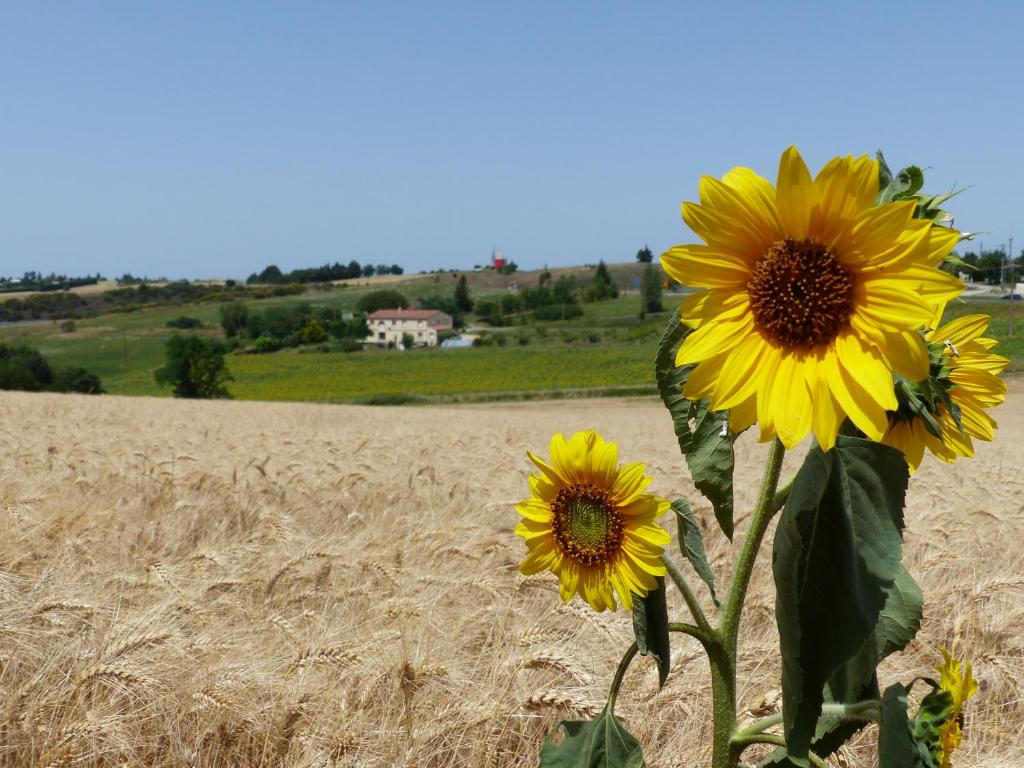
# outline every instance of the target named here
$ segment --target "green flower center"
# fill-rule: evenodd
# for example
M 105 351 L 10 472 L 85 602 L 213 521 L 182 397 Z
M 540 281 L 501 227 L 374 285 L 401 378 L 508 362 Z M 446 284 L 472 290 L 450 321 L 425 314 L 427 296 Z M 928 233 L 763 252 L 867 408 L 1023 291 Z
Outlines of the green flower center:
M 808 350 L 829 342 L 848 326 L 854 310 L 852 275 L 829 247 L 810 239 L 798 240 L 787 238 L 773 243 L 754 265 L 747 288 L 755 325 L 763 336 L 788 350 Z
M 622 516 L 611 502 L 609 491 L 590 485 L 572 485 L 560 490 L 552 504 L 553 516 L 553 533 L 559 549 L 563 555 L 584 566 L 596 566 L 608 562 L 618 554 L 622 546 L 624 523 Z

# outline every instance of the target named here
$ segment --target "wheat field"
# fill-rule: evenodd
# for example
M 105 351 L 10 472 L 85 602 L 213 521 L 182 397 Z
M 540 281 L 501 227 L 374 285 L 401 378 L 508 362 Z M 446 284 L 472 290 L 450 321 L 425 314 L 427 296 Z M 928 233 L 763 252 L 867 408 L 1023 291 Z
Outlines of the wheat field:
M 383 408 L 0 393 L 0 766 L 474 766 L 535 766 L 542 738 L 563 718 L 594 714 L 632 632 L 627 614 L 594 614 L 577 600 L 562 606 L 552 577 L 521 578 L 515 567 L 525 550 L 512 534 L 515 502 L 526 494 L 527 447 L 545 453 L 550 433 L 594 427 L 619 444 L 623 461 L 644 459 L 660 496 L 687 495 L 705 524 L 710 558 L 722 583 L 732 548 L 714 529 L 709 507 L 689 485 L 666 415 L 659 402 L 602 400 L 456 407 Z M 925 623 L 912 647 L 883 666 L 883 684 L 929 672 L 939 646 L 953 644 L 973 658 L 982 689 L 968 709 L 961 766 L 1019 766 L 1024 737 L 1024 444 L 1024 386 L 1013 381 L 996 443 L 979 447 L 977 459 L 950 468 L 928 459 L 910 486 L 905 560 L 926 591 Z M 655 768 L 694 766 L 707 760 L 710 737 L 709 675 L 696 642 L 674 636 L 671 678 L 659 693 L 652 663 L 640 658 L 627 675 L 617 710 Z M 739 701 L 746 717 L 779 707 L 770 556 L 766 549 L 758 562 L 741 638 Z M 747 434 L 738 443 L 738 510 L 750 508 L 762 448 Z M 871 730 L 833 760 L 835 765 L 873 766 Z

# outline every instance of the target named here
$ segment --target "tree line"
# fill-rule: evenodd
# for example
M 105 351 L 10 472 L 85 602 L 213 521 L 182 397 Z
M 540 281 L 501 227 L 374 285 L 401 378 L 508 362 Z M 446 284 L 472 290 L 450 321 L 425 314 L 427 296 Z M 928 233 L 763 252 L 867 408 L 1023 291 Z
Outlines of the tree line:
M 398 264 L 384 265 L 361 264 L 354 260 L 345 265 L 337 262 L 316 267 L 296 269 L 286 273 L 275 265 L 270 265 L 260 272 L 251 274 L 246 282 L 251 284 L 312 283 L 345 280 L 378 275 L 402 275 L 405 271 Z

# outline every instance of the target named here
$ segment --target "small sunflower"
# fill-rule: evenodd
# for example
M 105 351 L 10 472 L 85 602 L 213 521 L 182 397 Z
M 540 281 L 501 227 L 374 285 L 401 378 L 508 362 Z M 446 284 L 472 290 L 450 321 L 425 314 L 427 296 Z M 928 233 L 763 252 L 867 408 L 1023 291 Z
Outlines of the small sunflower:
M 951 753 L 960 746 L 963 736 L 963 704 L 976 693 L 978 686 L 972 675 L 972 668 L 970 662 L 961 665 L 960 661 L 954 658 L 943 648 L 939 650 L 945 662 L 935 668 L 940 672 L 939 689 L 948 693 L 951 697 L 952 707 L 949 718 L 939 729 L 939 741 L 937 754 L 938 768 L 951 768 Z
M 567 440 L 560 433 L 553 436 L 550 445 L 550 464 L 528 452 L 528 456 L 541 472 L 529 477 L 531 497 L 517 504 L 516 509 L 522 517 L 514 532 L 523 537 L 530 552 L 518 568 L 525 576 L 548 570 L 559 576 L 561 599 L 568 602 L 576 592 L 597 611 L 617 609 L 613 590 L 626 610 L 632 610 L 634 593 L 644 596 L 657 586 L 656 577 L 667 573 L 660 557 L 671 536 L 654 521 L 668 510 L 670 502 L 643 491 L 652 479 L 645 476 L 644 464 L 638 462 L 619 467 L 617 444 L 606 442 L 594 431 L 578 432 Z
M 915 201 L 875 204 L 879 191 L 879 164 L 866 156 L 834 158 L 813 179 L 795 146 L 782 154 L 776 186 L 747 168 L 734 168 L 720 180 L 704 176 L 700 183 L 701 204 L 683 203 L 683 219 L 706 244 L 674 246 L 660 258 L 666 270 L 676 281 L 702 289 L 681 304 L 680 318 L 694 330 L 677 350 L 677 365 L 696 364 L 683 393 L 693 399 L 709 398 L 712 410 L 729 410 L 732 430 L 739 431 L 758 421 L 762 442 L 778 436 L 787 447 L 795 447 L 811 430 L 826 451 L 834 444 L 841 422 L 847 417 L 871 439 L 880 440 L 889 426 L 886 413 L 897 408 L 892 372 L 916 381 L 927 377 L 929 357 L 919 331 L 932 318 L 933 306 L 960 293 L 963 283 L 936 268 L 958 241 L 958 232 L 914 217 Z
M 899 407 L 890 414 L 890 426 L 881 442 L 903 451 L 912 472 L 920 465 L 926 446 L 936 457 L 953 464 L 958 456 L 971 457 L 974 452 L 972 438 L 992 441 L 997 422 L 984 411 L 1004 402 L 1007 385 L 997 377 L 1009 363 L 1009 359 L 989 352 L 998 342 L 982 337 L 991 319 L 986 315 L 968 315 L 954 320 L 927 333 L 925 339 L 929 348 L 931 363 L 928 379 L 917 382 L 901 382 L 898 387 Z

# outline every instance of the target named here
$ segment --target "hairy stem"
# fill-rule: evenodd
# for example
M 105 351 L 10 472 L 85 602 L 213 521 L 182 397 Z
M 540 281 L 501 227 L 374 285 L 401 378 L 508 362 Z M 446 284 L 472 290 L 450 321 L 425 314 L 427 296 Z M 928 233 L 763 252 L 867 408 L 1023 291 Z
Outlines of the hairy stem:
M 690 587 L 677 563 L 666 552 L 662 552 L 661 559 L 666 567 L 668 574 L 682 595 L 697 625 L 709 639 L 714 635 L 714 630 L 710 625 L 695 595 Z
M 822 705 L 822 715 L 836 717 L 846 720 L 875 721 L 880 720 L 880 702 L 876 700 L 869 700 L 852 704 L 826 703 Z M 783 716 L 781 712 L 760 719 L 743 728 L 736 731 L 733 737 L 733 742 L 736 743 L 743 739 L 763 732 L 783 722 Z
M 749 735 L 742 737 L 738 737 L 735 741 L 739 750 L 737 753 L 737 759 L 743 748 L 752 744 L 761 743 L 785 747 L 786 743 L 783 737 L 771 734 L 758 733 Z M 827 762 L 815 753 L 811 752 L 808 755 L 808 759 L 811 765 L 815 768 L 831 768 Z
M 617 668 L 611 684 L 608 699 L 607 707 L 610 714 L 614 715 L 614 705 L 625 674 L 630 664 L 638 652 L 638 645 L 634 640 L 624 655 Z
M 684 623 L 677 622 L 673 622 L 668 625 L 669 632 L 677 632 L 688 635 L 698 640 L 707 649 L 716 642 L 716 639 L 707 635 L 703 630 L 696 626 Z
M 736 726 L 736 670 L 737 642 L 741 615 L 752 573 L 762 541 L 772 518 L 782 504 L 777 504 L 778 486 L 785 449 L 779 440 L 775 439 L 771 444 L 759 493 L 748 530 L 736 561 L 727 599 L 724 604 L 717 636 L 718 644 L 714 652 L 708 651 L 711 663 L 714 722 L 712 768 L 733 768 L 737 765 L 742 746 L 733 742 Z

